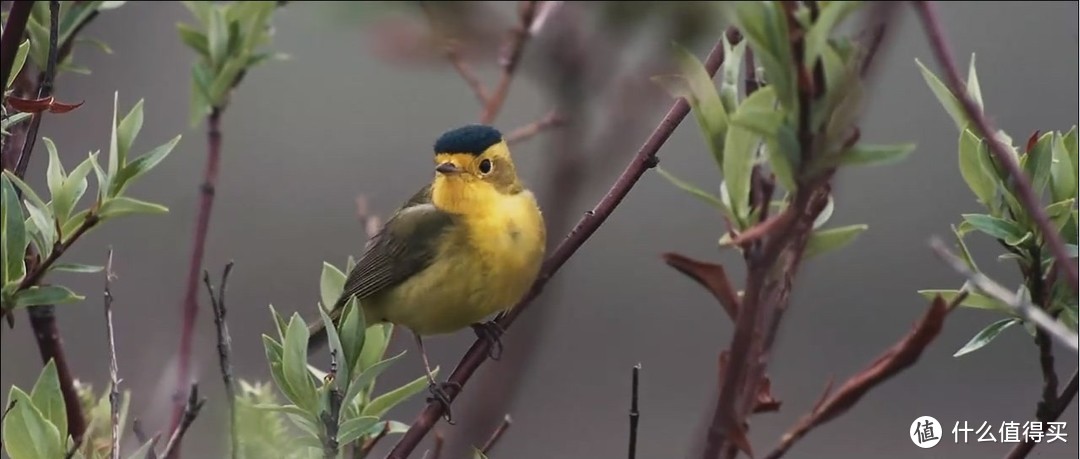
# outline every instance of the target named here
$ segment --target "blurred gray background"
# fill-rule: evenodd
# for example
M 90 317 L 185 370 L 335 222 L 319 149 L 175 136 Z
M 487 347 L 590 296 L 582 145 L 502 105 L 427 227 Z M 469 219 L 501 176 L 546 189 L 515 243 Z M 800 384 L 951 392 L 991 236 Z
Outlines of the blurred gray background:
M 237 261 L 228 296 L 237 375 L 247 379 L 269 378 L 259 335 L 273 329 L 266 305 L 311 317 L 323 260 L 342 266 L 347 255 L 360 255 L 366 236 L 356 217 L 354 197 L 366 194 L 375 213 L 386 216 L 431 176 L 430 144 L 443 130 L 478 119 L 479 109 L 467 86 L 444 61 L 399 65 L 377 54 L 377 8 L 351 9 L 343 3 L 294 3 L 278 13 L 273 48 L 293 58 L 256 69 L 243 81 L 223 119 L 224 154 L 205 263 L 216 274 L 229 259 Z M 709 208 L 650 171 L 608 221 L 558 274 L 547 301 L 526 313 L 510 334 L 533 321 L 543 321 L 509 412 L 516 421 L 491 457 L 523 459 L 625 457 L 631 366 L 642 363 L 640 458 L 688 457 L 699 439 L 700 422 L 711 413 L 718 352 L 729 343 L 732 326 L 705 290 L 665 265 L 658 256 L 666 250 L 725 264 L 739 285 L 744 277 L 738 255 L 715 248 L 723 221 Z M 867 223 L 871 228 L 847 248 L 809 261 L 800 274 L 769 374 L 783 410 L 752 418 L 751 439 L 760 455 L 817 400 L 827 380 L 852 375 L 907 331 L 928 305 L 915 290 L 958 287 L 963 281 L 936 259 L 926 244 L 933 235 L 945 237 L 963 213 L 980 211 L 956 168 L 957 130 L 923 81 L 913 60 L 917 57 L 940 74 L 915 16 L 903 7 L 893 42 L 883 58 L 861 137 L 875 143 L 918 142 L 918 149 L 904 163 L 844 170 L 836 182 L 836 210 L 831 225 Z M 55 140 L 67 165 L 107 146 L 113 94 L 118 89 L 122 112 L 145 97 L 146 124 L 134 148 L 140 154 L 180 133 L 185 136 L 171 156 L 131 191 L 134 196 L 168 205 L 171 213 L 113 222 L 90 234 L 67 255 L 70 261 L 103 263 L 107 245 L 115 248 L 117 345 L 122 386 L 133 391 L 132 413 L 154 430 L 165 428 L 185 275 L 205 154 L 205 127 L 187 125 L 191 54 L 177 38 L 175 23 L 192 19 L 180 4 L 132 3 L 98 17 L 83 33 L 109 43 L 114 54 L 79 47 L 75 60 L 94 70 L 92 75 L 65 74 L 58 83 L 58 98 L 86 104 L 65 116 L 46 116 L 41 133 Z M 949 430 L 957 420 L 978 424 L 1032 420 L 1042 382 L 1031 338 L 1019 328 L 1010 329 L 984 350 L 956 359 L 951 355 L 997 315 L 987 311 L 962 309 L 950 315 L 943 333 L 916 365 L 870 393 L 848 414 L 813 431 L 788 454 L 800 458 L 998 458 L 1012 446 L 994 443 L 953 444 L 951 434 L 934 449 L 917 449 L 907 436 L 915 417 L 933 415 Z M 1066 130 L 1077 121 L 1077 6 L 1076 2 L 941 3 L 941 16 L 963 69 L 974 51 L 988 113 L 1020 143 L 1035 130 Z M 102 275 L 62 274 L 54 278 L 88 297 L 85 302 L 57 309 L 73 372 L 99 389 L 108 384 L 107 352 L 101 307 Z M 587 183 L 570 199 L 545 202 L 547 214 L 562 214 L 562 228 L 550 228 L 555 242 L 604 192 L 671 102 L 658 93 L 641 113 L 640 128 L 620 132 L 626 142 L 590 164 Z M 196 373 L 210 402 L 185 441 L 186 457 L 220 457 L 226 427 L 211 315 L 204 294 L 198 328 Z M 687 118 L 660 152 L 662 166 L 710 190 L 718 185 L 718 173 L 692 118 Z M 526 53 L 524 69 L 495 125 L 506 132 L 552 109 L 552 95 L 542 89 L 540 55 Z M 14 329 L 3 332 L 2 387 L 31 385 L 42 365 L 23 312 Z M 514 148 L 521 175 L 544 196 L 552 196 L 551 165 L 560 147 L 549 133 Z M 968 238 L 979 263 L 1004 284 L 1016 285 L 1015 267 L 995 260 L 999 250 L 987 237 Z M 471 331 L 429 340 L 429 356 L 448 372 L 473 339 Z M 417 377 L 422 367 L 408 334 L 397 333 L 390 352 L 407 349 L 410 354 L 383 377 L 382 388 Z M 436 427 L 449 437 L 464 429 L 478 430 L 482 439 L 497 419 L 479 427 L 460 420 L 485 400 L 477 383 L 458 404 L 459 425 Z M 1032 457 L 1076 457 L 1078 416 L 1075 402 L 1066 414 L 1069 444 L 1039 445 Z M 46 156 L 40 141 L 29 174 L 32 184 L 43 187 Z M 509 364 L 523 349 L 511 347 L 502 361 L 485 363 L 473 383 Z M 410 423 L 423 403 L 420 396 L 390 413 L 393 418 Z M 1064 383 L 1078 359 L 1059 349 L 1059 373 Z M 614 57 L 616 63 L 663 37 L 662 31 Z M 703 57 L 723 24 L 692 47 Z M 493 87 L 496 69 L 489 64 L 482 74 Z M 509 22 L 510 5 L 498 5 Z

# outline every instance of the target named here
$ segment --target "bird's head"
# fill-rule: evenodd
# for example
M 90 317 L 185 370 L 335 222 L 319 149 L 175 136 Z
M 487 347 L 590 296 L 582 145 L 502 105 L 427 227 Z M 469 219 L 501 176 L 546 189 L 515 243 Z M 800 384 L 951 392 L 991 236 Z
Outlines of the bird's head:
M 433 185 L 433 193 L 437 196 L 435 204 L 447 210 L 473 205 L 478 201 L 488 198 L 493 194 L 514 194 L 520 192 L 523 188 L 518 178 L 508 146 L 500 132 L 495 128 L 484 125 L 467 125 L 446 132 L 439 137 L 434 144 L 435 178 Z M 468 209 L 455 209 L 463 212 Z

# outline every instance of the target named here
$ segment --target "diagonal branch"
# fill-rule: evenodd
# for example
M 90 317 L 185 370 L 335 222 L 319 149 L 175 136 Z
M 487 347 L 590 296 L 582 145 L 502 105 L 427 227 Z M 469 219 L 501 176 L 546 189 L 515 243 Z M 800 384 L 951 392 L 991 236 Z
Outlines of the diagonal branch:
M 500 110 L 509 92 L 509 88 L 516 70 L 523 54 L 528 39 L 536 33 L 530 30 L 534 20 L 538 1 L 523 1 L 521 5 L 519 16 L 519 24 L 512 30 L 510 39 L 507 45 L 507 50 L 501 60 L 502 72 L 500 79 L 493 93 L 487 99 L 480 121 L 485 124 L 489 124 L 493 121 Z
M 199 396 L 197 384 L 193 383 L 190 387 L 180 422 L 172 432 L 160 457 L 167 459 L 174 459 L 174 454 L 178 452 L 179 446 L 184 436 L 191 425 L 197 417 L 205 403 L 206 399 Z
M 6 85 L 13 68 L 16 54 L 24 33 L 33 5 L 33 1 L 14 1 L 11 6 L 0 42 L 0 85 Z
M 1004 287 L 998 284 L 984 275 L 970 270 L 962 259 L 951 253 L 940 240 L 935 238 L 931 243 L 936 254 L 957 272 L 965 276 L 972 285 L 985 294 L 1005 304 L 1022 319 L 1030 322 L 1048 334 L 1057 341 L 1074 352 L 1078 352 L 1078 337 L 1054 319 L 1022 297 L 1014 294 Z
M 679 99 L 671 108 L 608 192 L 594 208 L 586 213 L 565 239 L 545 262 L 537 279 L 525 297 L 507 313 L 499 317 L 498 322 L 505 330 L 525 311 L 551 278 L 605 221 L 622 201 L 645 172 L 658 164 L 657 153 L 691 109 L 685 99 Z M 443 414 L 444 408 L 441 403 L 429 403 L 387 457 L 391 459 L 403 459 L 410 454 Z M 477 340 L 463 357 L 448 380 L 463 387 L 487 357 L 490 344 L 487 340 Z M 710 74 L 715 74 L 722 62 L 723 44 L 719 41 L 711 51 L 705 65 Z M 452 388 L 448 392 L 451 402 L 461 392 Z
M 1044 416 L 1038 416 L 1043 423 L 1057 421 L 1072 402 L 1076 396 L 1078 391 L 1078 374 L 1075 370 L 1070 380 L 1060 395 L 1056 397 L 1056 403 L 1046 411 Z M 1035 446 L 1036 442 L 1025 441 L 1016 445 L 1007 455 L 1005 459 L 1021 459 L 1027 457 Z
M 962 294 L 953 300 L 952 304 L 947 304 L 941 296 L 936 296 L 928 310 L 907 335 L 891 347 L 867 367 L 849 379 L 831 396 L 827 388 L 822 398 L 809 413 L 801 418 L 782 438 L 780 443 L 767 455 L 765 459 L 779 459 L 800 439 L 814 428 L 843 414 L 853 407 L 859 400 L 871 390 L 915 363 L 940 332 L 947 314 L 966 296 Z
M 996 136 L 996 131 L 977 104 L 966 91 L 937 16 L 935 5 L 925 1 L 915 1 L 915 7 L 930 41 L 932 51 L 939 63 L 945 69 L 947 83 L 954 97 L 961 103 L 969 120 L 983 138 L 987 140 L 991 153 L 1006 168 L 1013 184 L 1013 190 L 1019 197 L 1025 209 L 1035 222 L 1054 255 L 1056 267 L 1066 274 L 1071 289 L 1076 293 L 1080 287 L 1080 277 L 1078 277 L 1077 264 L 1071 261 L 1060 233 L 1055 230 L 1031 185 L 1030 181 L 1020 168 L 1013 155 L 1007 151 L 1007 146 Z

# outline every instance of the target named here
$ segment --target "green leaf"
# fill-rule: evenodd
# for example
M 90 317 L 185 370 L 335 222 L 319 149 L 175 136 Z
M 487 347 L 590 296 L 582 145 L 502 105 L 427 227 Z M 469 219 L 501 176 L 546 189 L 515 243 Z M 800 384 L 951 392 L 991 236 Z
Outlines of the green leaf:
M 80 227 L 85 223 L 86 219 L 89 215 L 89 209 L 84 209 L 71 216 L 67 222 L 61 227 L 61 236 L 64 240 L 68 240 L 71 235 Z
M 66 304 L 81 301 L 86 297 L 74 293 L 66 287 L 54 285 L 48 286 L 34 286 L 18 292 L 15 298 L 15 308 L 19 308 L 40 305 L 53 305 Z
M 960 135 L 959 144 L 959 167 L 962 177 L 980 202 L 993 210 L 997 207 L 994 200 L 996 185 L 995 175 L 990 160 L 987 144 L 970 129 L 963 129 Z
M 428 387 L 428 376 L 424 375 L 394 390 L 387 392 L 371 401 L 364 409 L 362 413 L 363 416 L 375 416 L 381 418 L 387 411 Z M 437 377 L 439 370 L 438 366 L 432 370 L 432 377 Z
M 967 295 L 963 301 L 958 306 L 965 307 L 997 311 L 1012 314 L 1012 309 L 1007 305 L 995 299 L 973 291 L 968 291 Z M 960 294 L 960 290 L 926 289 L 928 290 L 919 290 L 918 293 L 928 300 L 932 300 L 935 296 L 940 295 L 947 303 L 951 303 Z
M 21 113 L 16 113 L 1 120 L 0 121 L 0 131 L 5 135 L 10 135 L 8 128 L 12 126 L 16 125 L 31 118 L 32 114 L 23 112 L 19 112 Z
M 4 170 L 3 174 L 8 180 L 22 191 L 22 195 L 37 207 L 40 209 L 44 209 L 49 207 L 31 187 L 9 170 Z
M 791 54 L 789 34 L 786 15 L 777 4 L 768 2 L 735 2 L 733 7 L 735 22 L 748 40 L 755 57 L 764 69 L 770 87 L 776 91 L 776 98 L 786 109 L 794 111 L 797 107 L 793 62 Z
M 344 404 L 353 403 L 358 395 L 375 381 L 378 376 L 384 371 L 394 362 L 406 354 L 405 350 L 392 357 L 383 360 L 373 365 L 366 369 L 351 383 L 347 392 L 343 400 Z
M 1067 224 L 1072 215 L 1072 210 L 1076 208 L 1076 200 L 1071 198 L 1063 201 L 1052 204 L 1044 209 L 1047 215 L 1054 227 L 1060 230 Z
M 298 392 L 292 389 L 284 374 L 282 361 L 283 359 L 283 350 L 281 344 L 263 333 L 262 338 L 267 361 L 271 371 L 271 376 L 279 390 L 284 394 L 286 398 L 294 403 L 300 399 Z
M 139 133 L 142 127 L 144 118 L 143 111 L 144 99 L 140 99 L 129 112 L 120 122 L 117 128 L 117 134 L 119 158 L 120 162 L 119 166 L 122 168 L 127 165 L 127 160 L 130 149 Z
M 175 147 L 182 137 L 181 135 L 176 135 L 172 140 L 153 149 L 149 152 L 132 161 L 121 169 L 113 183 L 113 187 L 112 196 L 120 196 L 132 182 L 155 167 L 165 159 Z
M 308 372 L 306 356 L 309 333 L 302 318 L 295 312 L 290 320 L 283 345 L 282 362 L 282 368 L 285 379 L 294 391 L 298 399 L 292 401 L 297 405 L 313 413 L 317 403 L 315 385 Z
M 914 143 L 908 143 L 892 145 L 872 145 L 859 143 L 838 154 L 823 157 L 822 162 L 824 166 L 833 167 L 846 165 L 850 166 L 863 165 L 879 165 L 895 163 L 904 159 L 917 147 Z
M 218 69 L 225 58 L 228 44 L 228 29 L 223 8 L 216 5 L 209 9 L 207 29 L 207 38 L 210 61 L 211 65 Z
M 294 414 L 300 416 L 307 416 L 309 413 L 295 405 L 260 404 L 258 404 L 251 407 L 257 410 L 285 413 Z
M 76 167 L 64 181 L 60 195 L 53 197 L 52 205 L 53 207 L 53 215 L 57 220 L 61 226 L 67 221 L 72 210 L 84 194 L 88 186 L 87 177 L 92 169 L 95 161 L 91 158 L 97 154 L 94 153 Z
M 362 309 L 358 308 L 358 303 L 355 297 L 351 297 L 343 307 L 340 323 L 340 327 L 341 333 L 339 333 L 344 354 L 344 365 L 351 370 L 355 369 L 365 346 L 366 330 L 365 318 Z M 328 327 L 333 326 L 331 323 Z
M 271 304 L 269 308 L 272 314 L 278 334 L 278 338 L 280 341 L 284 341 L 287 327 L 288 325 L 287 323 Z
M 728 117 L 712 79 L 703 65 L 691 52 L 675 44 L 675 54 L 681 71 L 680 75 L 655 77 L 654 81 L 661 85 L 672 97 L 686 99 L 691 107 L 703 136 L 718 166 L 722 165 L 723 151 L 723 137 L 727 127 Z
M 109 199 L 105 203 L 101 208 L 98 215 L 102 219 L 113 218 L 122 216 L 138 214 L 162 214 L 168 212 L 168 208 L 162 205 L 143 201 L 132 198 L 122 196 Z
M 63 271 L 77 273 L 94 273 L 101 272 L 104 268 L 103 266 L 82 264 L 78 263 L 68 263 L 60 262 L 62 263 L 57 263 L 52 266 L 51 271 Z
M 980 111 L 984 109 L 983 101 L 981 93 L 981 88 L 978 79 L 976 69 L 976 62 L 975 53 L 972 53 L 969 65 L 968 79 L 966 89 L 968 94 L 980 109 Z
M 1051 175 L 1051 168 L 1053 161 L 1054 132 L 1047 132 L 1041 136 L 1031 150 L 1026 153 L 1022 160 L 1025 170 L 1031 181 L 1032 188 L 1036 195 L 1041 195 L 1046 188 L 1050 181 Z
M 704 202 L 722 211 L 727 211 L 726 207 L 720 199 L 710 193 L 699 188 L 695 185 L 681 179 L 675 176 L 661 167 L 657 166 L 656 171 L 663 177 L 680 189 L 700 199 Z
M 747 44 L 744 39 L 735 45 L 733 47 L 725 34 L 721 39 L 723 40 L 724 52 L 723 60 L 720 71 L 721 75 L 720 91 L 719 92 L 721 101 L 725 112 L 730 113 L 734 112 L 737 108 L 739 103 L 738 96 L 740 81 L 741 77 L 740 72 Z M 756 69 L 748 69 L 749 72 Z
M 1014 222 L 988 215 L 978 214 L 963 214 L 962 216 L 965 221 L 975 229 L 1007 243 L 1015 242 L 1023 238 L 1026 232 Z
M 214 8 L 214 3 L 210 2 L 194 1 L 181 1 L 180 3 L 187 8 L 200 23 L 204 25 L 208 23 L 210 19 L 211 10 Z
M 736 217 L 741 229 L 745 229 L 749 212 L 750 177 L 761 136 L 743 126 L 754 123 L 747 120 L 739 125 L 731 125 L 725 139 L 723 165 L 724 180 L 731 200 L 732 210 Z M 735 114 L 733 118 L 744 119 L 754 113 L 760 114 L 769 111 L 776 102 L 776 95 L 771 85 L 760 89 L 744 100 Z
M 46 173 L 47 184 L 53 204 L 53 213 L 58 215 L 70 213 L 72 203 L 68 202 L 63 196 L 63 187 L 67 176 L 57 152 L 57 148 L 51 138 L 43 137 L 42 139 L 46 145 L 49 156 L 49 160 Z
M 795 172 L 801 166 L 801 159 L 798 155 L 800 148 L 796 138 L 794 130 L 790 125 L 784 123 L 779 125 L 775 136 L 771 138 L 766 138 L 766 154 L 773 173 L 781 185 L 788 191 L 794 191 L 797 186 L 795 180 Z
M 201 62 L 197 62 L 192 66 L 191 108 L 190 106 L 189 124 L 193 127 L 197 124 L 205 117 L 210 114 L 212 102 L 209 95 L 210 80 L 209 71 Z
M 963 259 L 968 267 L 970 269 L 974 272 L 980 272 L 972 256 L 963 239 L 963 235 L 960 233 L 955 225 L 949 225 L 955 237 Z
M 43 368 L 31 391 L 30 396 L 35 407 L 40 410 L 44 418 L 55 426 L 62 438 L 66 438 L 68 431 L 65 403 L 61 390 L 56 366 L 54 360 L 50 359 Z
M 1076 176 L 1077 165 L 1071 161 L 1067 147 L 1064 138 L 1060 133 L 1055 133 L 1054 138 L 1052 152 L 1052 163 L 1050 172 L 1051 178 L 1051 186 L 1053 201 L 1063 201 L 1077 196 L 1077 181 Z
M 342 347 L 341 340 L 334 325 L 333 321 L 326 312 L 324 308 L 318 308 L 327 334 L 328 341 L 328 345 L 337 362 L 342 362 L 337 365 L 338 378 L 345 381 L 351 381 L 350 374 L 351 369 L 348 363 L 348 355 Z M 306 341 L 304 347 L 306 352 Z
M 833 30 L 851 13 L 860 7 L 862 2 L 854 1 L 832 1 L 827 3 L 821 8 L 818 18 L 805 34 L 804 41 L 804 60 L 803 65 L 808 68 L 812 67 L 827 45 L 828 38 Z
M 339 443 L 343 445 L 351 443 L 361 437 L 370 427 L 378 422 L 380 418 L 373 416 L 360 416 L 360 417 L 349 419 L 341 423 L 337 439 Z
M 114 92 L 114 106 L 110 137 L 109 158 L 107 169 L 107 176 L 109 180 L 115 178 L 121 165 L 121 159 L 119 149 L 117 118 L 118 108 L 118 92 Z M 111 189 L 110 184 L 100 184 L 106 189 Z
M 848 225 L 824 230 L 818 230 L 813 233 L 808 241 L 804 251 L 803 258 L 808 259 L 814 256 L 841 248 L 852 242 L 859 234 L 868 229 L 868 225 L 864 224 Z
M 1063 137 L 1063 141 L 1066 152 L 1072 163 L 1072 171 L 1076 174 L 1080 174 L 1080 158 L 1078 158 L 1078 141 L 1077 126 L 1074 125 Z M 1077 177 L 1075 181 L 1077 182 L 1077 187 L 1080 188 L 1080 177 Z
M 19 200 L 7 174 L 0 177 L 0 204 L 0 227 L 3 231 L 0 235 L 0 247 L 3 253 L 3 274 L 1 277 L 4 285 L 22 280 L 25 274 L 24 255 L 29 241 L 26 233 L 25 220 Z
M 10 403 L 14 401 L 15 405 L 4 419 L 3 428 L 3 442 L 5 450 L 12 459 L 62 458 L 65 454 L 60 434 L 56 426 L 48 422 L 41 412 L 34 406 L 30 396 L 17 387 L 12 385 L 8 398 Z
M 333 307 L 343 291 L 346 278 L 345 274 L 336 267 L 324 261 L 322 271 L 320 278 L 320 290 L 322 302 L 324 308 L 329 308 Z
M 939 101 L 954 122 L 959 131 L 964 131 L 969 123 L 966 113 L 962 105 L 943 82 L 927 68 L 918 59 L 914 59 L 919 68 L 926 82 Z
M 244 61 L 238 58 L 232 58 L 225 62 L 224 66 L 214 79 L 209 88 L 210 99 L 213 105 L 219 107 L 224 106 L 228 92 L 234 85 L 239 75 L 244 69 Z
M 209 52 L 207 36 L 190 25 L 183 23 L 178 23 L 177 27 L 180 38 L 182 42 L 195 51 L 203 58 L 209 58 Z
M 17 48 L 8 79 L 5 83 L 4 90 L 6 91 L 13 83 L 23 67 L 30 49 L 30 40 L 26 39 Z
M 364 334 L 365 335 L 363 349 L 357 363 L 358 367 L 358 371 L 366 371 L 382 359 L 384 355 L 392 333 L 393 325 L 389 323 L 383 323 L 381 324 L 374 324 L 367 327 Z
M 1019 319 L 1013 318 L 1007 318 L 994 322 L 986 327 L 978 333 L 966 344 L 953 355 L 953 357 L 959 357 L 977 350 L 985 346 L 998 336 L 1001 332 L 1019 321 Z
M 57 241 L 56 226 L 50 215 L 46 215 L 47 210 L 43 210 L 38 208 L 28 201 L 26 201 L 26 208 L 34 225 L 41 236 L 44 246 L 39 248 L 39 250 L 51 251 L 53 244 Z

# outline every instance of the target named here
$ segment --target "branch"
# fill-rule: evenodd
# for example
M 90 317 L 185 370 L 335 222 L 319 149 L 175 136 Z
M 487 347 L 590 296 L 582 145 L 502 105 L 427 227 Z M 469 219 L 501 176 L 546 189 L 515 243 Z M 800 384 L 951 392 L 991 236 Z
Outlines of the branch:
M 367 458 L 378 442 L 380 441 L 388 435 L 390 430 L 390 422 L 385 422 L 382 430 L 378 434 L 364 442 L 357 454 L 359 458 Z
M 23 39 L 23 34 L 33 6 L 33 1 L 14 1 L 10 8 L 7 22 L 5 24 L 3 33 L 0 39 L 0 85 L 6 85 L 14 65 L 14 60 L 19 46 Z
M 110 361 L 110 390 L 109 394 L 110 406 L 111 438 L 111 449 L 110 458 L 115 459 L 120 458 L 119 437 L 119 418 L 120 404 L 118 387 L 119 383 L 114 331 L 112 310 L 113 296 L 111 290 L 111 282 L 116 277 L 112 269 L 113 251 L 109 248 L 105 271 L 104 304 Z
M 966 296 L 962 294 L 953 300 L 952 304 L 947 304 L 941 296 L 936 296 L 928 310 L 907 335 L 891 347 L 866 368 L 846 381 L 835 394 L 829 395 L 828 388 L 810 413 L 802 417 L 783 437 L 779 445 L 767 455 L 765 459 L 779 459 L 800 439 L 812 429 L 833 419 L 847 412 L 868 392 L 915 363 L 940 332 L 947 314 Z
M 1049 316 L 1039 308 L 1019 295 L 1015 295 L 1007 289 L 980 273 L 971 271 L 963 260 L 950 252 L 941 241 L 935 238 L 931 241 L 931 245 L 936 254 L 951 267 L 956 271 L 967 278 L 969 283 L 985 294 L 1005 304 L 1018 316 L 1022 319 L 1032 323 L 1063 345 L 1075 352 L 1078 352 L 1078 337 L 1054 319 Z
M 526 140 L 548 129 L 561 126 L 565 120 L 555 111 L 553 110 L 541 119 L 524 126 L 515 129 L 506 136 L 506 142 L 512 145 Z
M 640 416 L 638 405 L 639 383 L 639 375 L 641 368 L 641 364 L 639 363 L 633 367 L 632 374 L 632 385 L 631 404 L 629 416 L 630 428 L 628 454 L 628 459 L 636 459 L 638 425 Z
M 915 7 L 928 36 L 934 55 L 946 73 L 948 85 L 954 97 L 961 103 L 969 120 L 988 143 L 991 152 L 1006 169 L 1013 183 L 1013 191 L 1018 195 L 1026 211 L 1036 223 L 1043 237 L 1049 245 L 1055 259 L 1055 265 L 1068 276 L 1069 286 L 1076 293 L 1080 287 L 1080 281 L 1076 263 L 1071 262 L 1063 240 L 1059 232 L 1055 230 L 1032 187 L 1028 178 L 1020 169 L 1013 156 L 996 134 L 997 133 L 974 100 L 969 96 L 961 79 L 937 16 L 935 7 L 927 1 L 916 1 Z M 1076 350 L 1075 344 L 1071 347 Z
M 511 33 L 511 37 L 507 45 L 507 51 L 502 58 L 502 75 L 493 93 L 487 99 L 480 121 L 485 124 L 489 124 L 494 120 L 502 106 L 508 94 L 510 85 L 523 53 L 525 45 L 529 38 L 537 32 L 530 31 L 536 13 L 537 1 L 526 1 L 521 3 L 519 18 L 519 23 Z
M 156 432 L 152 438 L 147 435 L 143 429 L 141 421 L 137 418 L 135 418 L 132 423 L 132 430 L 137 440 L 141 444 L 145 444 L 148 442 L 152 441 L 152 445 L 148 450 L 145 459 L 157 459 L 156 446 L 160 438 L 160 432 Z
M 37 98 L 42 99 L 52 95 L 53 86 L 58 58 L 58 38 L 60 1 L 50 0 L 49 5 L 50 15 L 49 48 L 46 69 L 40 79 Z M 24 177 L 40 126 L 44 111 L 33 113 L 26 136 L 15 170 L 16 175 L 20 178 Z
M 161 457 L 168 459 L 176 459 L 173 454 L 178 453 L 179 445 L 188 429 L 197 417 L 205 403 L 206 399 L 198 396 L 198 383 L 192 383 L 188 392 L 188 397 L 183 410 L 180 422 L 172 432 Z
M 329 412 L 325 411 L 321 412 L 319 416 L 325 430 L 325 434 L 323 438 L 323 451 L 325 459 L 333 459 L 337 458 L 340 446 L 338 440 L 340 411 L 344 396 L 337 383 L 337 359 L 336 350 L 331 349 L 330 354 L 330 370 L 326 377 L 326 383 L 331 385 L 329 392 Z
M 493 448 L 505 433 L 512 423 L 512 419 L 509 414 L 507 414 L 497 428 L 493 432 L 489 438 L 484 444 L 480 451 L 484 454 L 487 455 Z
M 505 331 L 541 292 L 548 281 L 603 223 L 614 211 L 645 172 L 657 164 L 657 153 L 679 124 L 689 112 L 690 108 L 685 99 L 679 99 L 671 108 L 608 192 L 593 210 L 587 212 L 565 239 L 545 262 L 538 277 L 525 297 L 507 313 L 496 319 Z M 389 455 L 389 459 L 403 459 L 409 455 L 443 414 L 443 405 L 439 403 L 429 403 L 402 437 Z M 487 357 L 490 344 L 487 340 L 477 340 L 466 353 L 450 376 L 449 381 L 463 387 Z M 715 74 L 722 60 L 722 42 L 718 42 L 711 51 L 705 65 L 710 74 Z M 447 392 L 451 401 L 456 398 L 460 390 L 452 387 Z
M 217 332 L 217 336 L 220 370 L 222 375 L 228 408 L 230 428 L 231 457 L 235 459 L 239 454 L 239 438 L 237 424 L 237 417 L 235 387 L 230 356 L 231 352 L 231 340 L 226 319 L 226 308 L 225 297 L 228 279 L 234 265 L 231 260 L 225 267 L 219 285 L 220 291 L 216 296 L 207 271 L 203 270 L 203 280 L 209 295 L 214 314 L 214 320 Z
M 220 123 L 223 108 L 213 107 L 207 119 L 208 156 L 202 184 L 199 208 L 194 235 L 194 241 L 190 256 L 183 309 L 183 317 L 179 353 L 179 364 L 176 383 L 177 391 L 189 384 L 193 342 L 199 306 L 198 299 L 198 283 L 199 275 L 202 270 L 204 255 L 220 162 L 221 150 L 221 136 Z M 172 425 L 175 431 L 186 409 L 182 401 L 184 397 L 175 397 Z
M 1061 416 L 1071 403 L 1076 396 L 1078 391 L 1078 374 L 1075 370 L 1072 377 L 1052 408 L 1045 411 L 1045 416 L 1039 416 L 1040 421 L 1045 422 L 1052 422 L 1057 420 Z M 1027 457 L 1037 443 L 1035 442 L 1023 442 L 1018 444 L 1010 451 L 1006 457 L 1008 459 L 1021 459 Z

